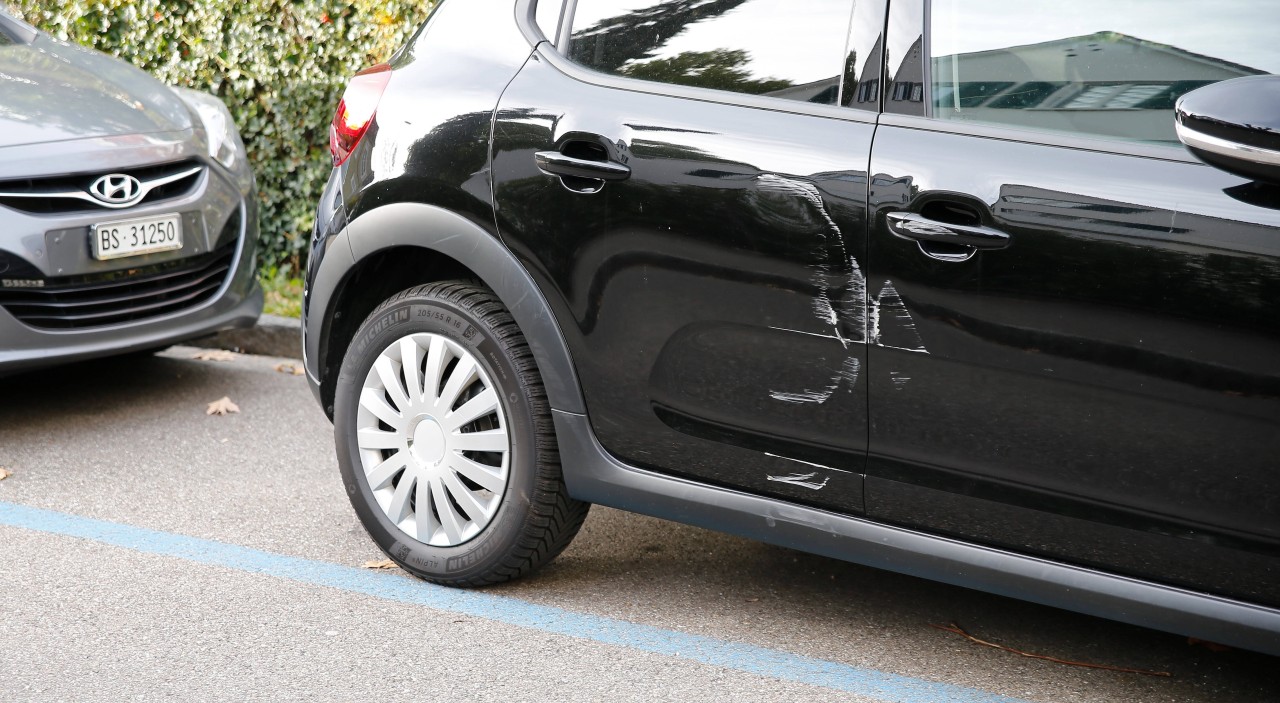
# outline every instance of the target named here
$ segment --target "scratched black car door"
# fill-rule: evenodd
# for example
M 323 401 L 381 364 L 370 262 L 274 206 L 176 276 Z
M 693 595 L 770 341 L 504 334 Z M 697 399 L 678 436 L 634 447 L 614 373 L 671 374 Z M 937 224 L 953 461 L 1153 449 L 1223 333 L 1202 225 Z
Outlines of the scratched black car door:
M 872 418 L 866 510 L 880 519 L 1139 577 L 1272 605 L 1280 604 L 1280 317 L 1280 203 L 1275 190 L 1199 163 L 1176 141 L 1171 106 L 1180 94 L 1215 81 L 1280 70 L 1280 53 L 1270 35 L 1280 16 L 1273 4 L 1213 6 L 1194 3 L 1097 1 L 1019 6 L 982 0 L 935 0 L 929 4 L 904 0 L 893 5 L 887 46 L 893 68 L 886 115 L 875 139 L 871 201 L 874 214 L 867 289 L 881 312 L 869 359 Z
M 851 0 L 823 0 L 799 6 L 774 0 L 659 1 L 579 0 L 559 48 L 544 45 L 506 90 L 497 115 L 493 167 L 500 230 L 556 306 L 576 358 L 591 422 L 602 445 L 634 465 L 850 511 L 861 510 L 866 437 L 865 280 L 861 266 L 865 243 L 866 171 L 875 112 L 846 107 L 857 95 L 856 73 L 872 51 L 849 57 Z M 875 45 L 880 23 L 871 20 L 851 44 Z

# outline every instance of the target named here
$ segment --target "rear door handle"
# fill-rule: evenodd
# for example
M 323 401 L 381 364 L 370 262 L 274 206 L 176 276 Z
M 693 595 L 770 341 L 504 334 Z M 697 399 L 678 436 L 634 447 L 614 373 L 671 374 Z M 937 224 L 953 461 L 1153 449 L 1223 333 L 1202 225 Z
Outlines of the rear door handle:
M 887 215 L 888 225 L 891 232 L 900 237 L 919 241 L 944 243 L 986 250 L 1002 249 L 1010 246 L 1011 238 L 1006 232 L 979 225 L 966 225 L 946 223 L 931 219 L 919 214 L 903 212 L 892 212 Z
M 554 151 L 535 152 L 534 158 L 537 165 L 542 171 L 553 175 L 585 178 L 609 181 L 625 180 L 630 177 L 631 169 L 623 164 L 611 161 L 597 161 L 573 157 Z

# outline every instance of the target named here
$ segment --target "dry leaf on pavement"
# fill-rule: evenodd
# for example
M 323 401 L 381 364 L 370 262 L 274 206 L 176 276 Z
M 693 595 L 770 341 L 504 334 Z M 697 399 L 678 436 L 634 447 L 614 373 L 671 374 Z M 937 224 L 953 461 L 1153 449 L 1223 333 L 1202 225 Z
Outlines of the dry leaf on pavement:
M 207 415 L 226 415 L 230 413 L 236 413 L 240 412 L 239 406 L 232 402 L 229 397 L 224 397 L 209 403 L 206 412 Z
M 274 367 L 275 371 L 292 375 L 299 376 L 304 374 L 304 370 L 299 366 L 293 363 L 281 363 Z
M 4 467 L 0 467 L 0 480 L 3 480 L 13 475 L 12 471 Z
M 227 350 L 204 350 L 197 353 L 192 358 L 196 360 L 224 362 L 237 360 L 235 359 L 239 356 L 235 353 Z
M 362 568 L 371 569 L 393 569 L 398 568 L 398 565 L 390 559 L 386 559 L 382 560 L 374 560 L 366 561 L 362 564 Z

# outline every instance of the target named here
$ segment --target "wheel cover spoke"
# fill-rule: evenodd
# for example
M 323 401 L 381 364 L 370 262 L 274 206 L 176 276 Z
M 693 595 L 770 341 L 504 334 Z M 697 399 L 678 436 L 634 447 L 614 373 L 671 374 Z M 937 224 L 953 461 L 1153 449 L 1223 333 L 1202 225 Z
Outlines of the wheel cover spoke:
M 459 515 L 448 498 L 439 477 L 434 477 L 432 481 L 431 492 L 435 509 L 446 537 L 452 543 L 457 544 L 463 541 L 462 535 L 464 518 Z
M 443 376 L 448 354 L 443 338 L 433 335 L 430 341 L 428 355 L 425 370 L 423 399 L 426 404 L 433 406 L 437 403 L 439 396 L 438 392 L 443 382 Z
M 450 429 L 457 429 L 493 412 L 498 409 L 499 403 L 497 395 L 491 389 L 487 389 L 464 403 L 461 407 L 442 418 L 442 423 Z
M 451 448 L 458 451 L 501 452 L 509 449 L 509 440 L 506 432 L 500 429 L 465 433 L 455 433 L 451 440 Z
M 403 371 L 407 397 L 412 399 L 413 404 L 420 404 L 423 393 L 423 386 L 419 372 L 421 363 L 419 346 L 410 338 L 403 338 L 400 343 L 401 365 Z
M 396 524 L 402 523 L 408 515 L 410 507 L 410 500 L 415 482 L 417 477 L 407 470 L 401 478 L 395 489 L 389 506 L 387 510 L 388 517 Z
M 361 393 L 360 402 L 361 407 L 395 429 L 400 429 L 404 423 L 404 416 L 385 402 L 377 391 L 366 387 Z
M 400 382 L 397 366 L 389 357 L 380 356 L 375 364 L 375 368 L 394 407 L 403 412 L 410 407 L 410 400 Z
M 500 493 L 505 486 L 506 479 L 505 474 L 496 473 L 493 467 L 485 466 L 470 460 L 460 454 L 455 454 L 447 458 L 450 469 L 493 493 Z
M 380 450 L 400 449 L 405 446 L 405 442 L 401 434 L 394 432 L 387 432 L 372 428 L 363 428 L 358 431 L 358 446 L 367 450 Z
M 384 461 L 367 471 L 366 475 L 371 490 L 377 491 L 386 487 L 398 473 L 407 467 L 408 453 L 404 450 L 398 450 Z
M 491 511 L 489 506 L 482 504 L 471 490 L 463 485 L 456 475 L 451 473 L 447 473 L 442 477 L 442 482 L 452 498 L 470 518 L 469 522 L 477 522 L 488 516 Z
M 416 520 L 416 532 L 413 536 L 423 543 L 430 543 L 432 535 L 439 527 L 439 523 L 434 519 L 429 508 L 420 512 L 421 517 Z M 431 506 L 431 481 L 424 480 L 416 482 L 415 506 Z
M 445 414 L 450 412 L 456 404 L 462 391 L 466 389 L 476 377 L 477 368 L 472 358 L 468 355 L 459 359 L 451 373 L 445 386 L 439 395 L 435 407 L 439 414 Z
M 511 443 L 502 396 L 485 369 L 466 347 L 445 336 L 420 332 L 398 339 L 381 352 L 367 373 L 360 394 L 356 420 L 357 443 L 364 477 L 380 509 L 407 537 L 435 546 L 458 546 L 480 534 L 493 520 L 507 491 Z

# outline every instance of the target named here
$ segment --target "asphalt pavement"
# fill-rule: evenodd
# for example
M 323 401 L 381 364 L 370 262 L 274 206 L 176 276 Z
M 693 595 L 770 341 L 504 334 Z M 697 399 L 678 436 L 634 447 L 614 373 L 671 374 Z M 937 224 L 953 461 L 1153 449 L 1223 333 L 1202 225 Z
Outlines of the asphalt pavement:
M 363 563 L 382 558 L 357 521 L 340 487 L 331 430 L 291 359 L 237 355 L 226 361 L 197 359 L 200 349 L 176 347 L 155 357 L 109 359 L 0 379 L 0 466 L 13 474 L 0 481 L 0 701 L 248 700 L 679 701 L 1274 701 L 1280 688 L 1280 659 L 1238 650 L 1219 651 L 1179 637 L 814 556 L 651 518 L 595 507 L 577 540 L 558 560 L 531 578 L 478 592 L 442 589 L 393 570 L 364 570 Z M 1045 657 L 1170 674 L 1160 676 L 1081 667 L 1002 651 L 930 626 L 952 623 L 981 639 Z M 207 405 L 227 396 L 240 412 L 208 416 Z

